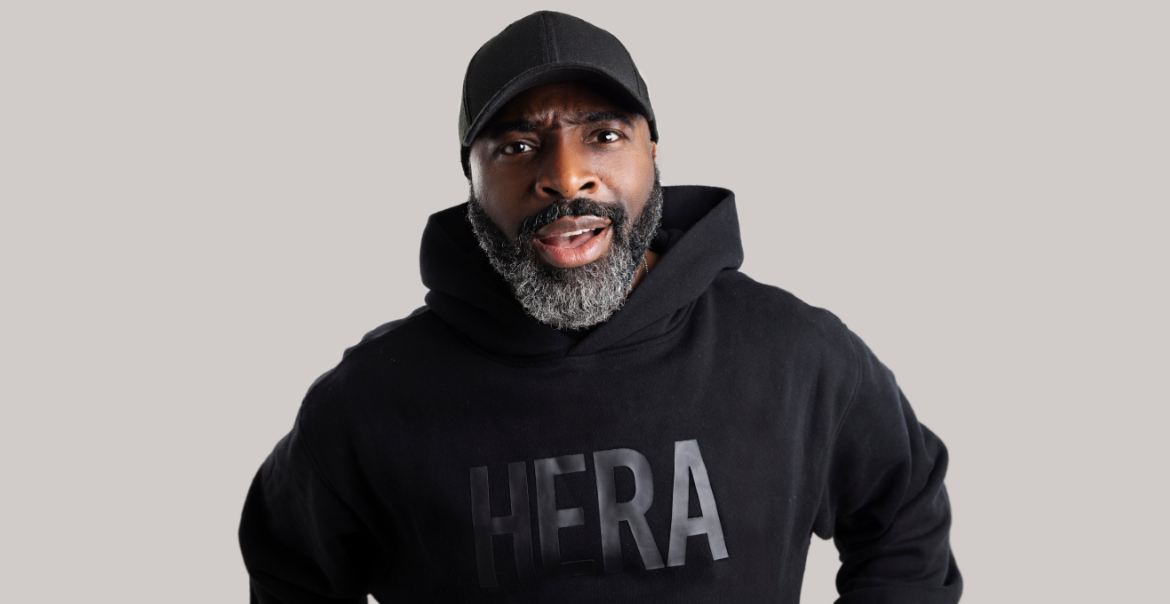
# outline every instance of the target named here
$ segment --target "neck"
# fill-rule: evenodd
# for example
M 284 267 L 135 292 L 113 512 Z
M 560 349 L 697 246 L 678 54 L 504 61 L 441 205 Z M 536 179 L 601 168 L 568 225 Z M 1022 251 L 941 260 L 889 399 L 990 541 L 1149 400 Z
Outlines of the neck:
M 648 274 L 649 270 L 652 270 L 660 258 L 660 255 L 652 251 L 647 251 L 644 256 L 645 260 L 639 267 L 629 290 L 626 294 L 627 297 Z

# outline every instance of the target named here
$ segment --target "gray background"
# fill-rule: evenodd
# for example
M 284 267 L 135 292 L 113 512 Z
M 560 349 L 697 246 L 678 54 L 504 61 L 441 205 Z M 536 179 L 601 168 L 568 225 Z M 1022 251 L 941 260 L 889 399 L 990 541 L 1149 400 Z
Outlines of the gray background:
M 456 122 L 462 73 L 474 49 L 506 24 L 540 7 L 566 10 L 608 29 L 626 43 L 647 79 L 661 124 L 660 162 L 665 184 L 715 184 L 736 190 L 747 255 L 743 271 L 837 313 L 893 368 L 922 420 L 943 437 L 952 452 L 953 545 L 967 582 L 966 603 L 1156 601 L 1167 564 L 1166 463 L 1167 269 L 1170 13 L 1165 2 L 1022 1 L 773 3 L 483 2 L 400 8 L 388 2 L 6 2 L 0 6 L 0 305 L 0 461 L 3 479 L 0 596 L 5 601 L 241 602 L 247 581 L 235 540 L 236 521 L 251 477 L 275 442 L 289 429 L 304 390 L 367 330 L 422 305 L 416 251 L 426 215 L 466 199 L 457 157 Z M 835 551 L 815 538 L 803 601 L 831 602 Z

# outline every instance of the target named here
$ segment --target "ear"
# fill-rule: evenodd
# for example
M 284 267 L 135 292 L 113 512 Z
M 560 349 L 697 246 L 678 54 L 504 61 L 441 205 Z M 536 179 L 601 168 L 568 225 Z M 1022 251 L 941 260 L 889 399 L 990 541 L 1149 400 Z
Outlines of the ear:
M 656 153 L 657 149 L 656 146 L 656 142 L 651 141 L 652 160 L 656 160 L 657 156 Z

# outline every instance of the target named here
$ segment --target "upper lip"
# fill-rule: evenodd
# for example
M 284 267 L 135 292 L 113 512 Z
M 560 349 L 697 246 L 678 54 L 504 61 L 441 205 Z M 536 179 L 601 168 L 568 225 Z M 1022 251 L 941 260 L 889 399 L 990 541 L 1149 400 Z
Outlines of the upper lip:
M 596 229 L 608 227 L 611 223 L 611 219 L 592 215 L 583 216 L 567 216 L 559 219 L 538 230 L 535 234 L 536 238 L 541 239 L 578 231 Z

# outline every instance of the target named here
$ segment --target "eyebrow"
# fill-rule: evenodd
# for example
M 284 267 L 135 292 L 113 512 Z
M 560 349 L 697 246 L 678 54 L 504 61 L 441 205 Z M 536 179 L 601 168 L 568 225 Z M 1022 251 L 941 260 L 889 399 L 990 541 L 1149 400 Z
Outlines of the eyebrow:
M 632 127 L 631 121 L 626 114 L 614 111 L 591 111 L 577 114 L 574 119 L 567 120 L 573 124 L 617 121 L 623 123 L 627 126 Z
M 628 127 L 632 127 L 632 123 L 628 115 L 615 111 L 585 111 L 563 120 L 570 125 L 575 125 L 591 123 L 611 122 L 615 121 L 623 123 Z M 537 131 L 539 126 L 536 120 L 522 119 L 493 123 L 488 130 L 488 136 L 494 139 L 511 132 L 520 132 L 524 133 Z

